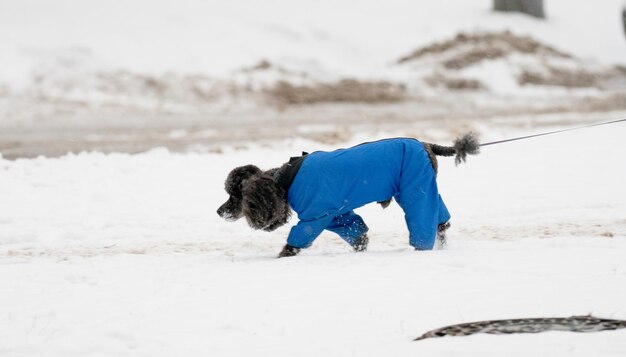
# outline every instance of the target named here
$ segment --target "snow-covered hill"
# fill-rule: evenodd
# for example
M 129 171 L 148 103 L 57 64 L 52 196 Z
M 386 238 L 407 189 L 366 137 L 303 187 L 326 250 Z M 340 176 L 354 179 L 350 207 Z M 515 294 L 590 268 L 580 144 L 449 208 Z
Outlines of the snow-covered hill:
M 265 58 L 272 62 L 298 64 L 312 72 L 319 67 L 343 76 L 375 76 L 376 71 L 408 51 L 455 36 L 458 32 L 493 31 L 507 29 L 537 38 L 577 57 L 594 59 L 603 63 L 625 64 L 626 47 L 621 26 L 621 0 L 590 2 L 582 0 L 558 0 L 546 1 L 547 22 L 521 15 L 491 13 L 491 0 L 472 1 L 454 0 L 427 3 L 402 0 L 394 0 L 383 3 L 371 0 L 360 1 L 358 5 L 350 1 L 304 1 L 272 0 L 261 3 L 249 0 L 237 0 L 228 2 L 185 0 L 175 2 L 138 0 L 128 1 L 98 1 L 62 0 L 52 3 L 42 0 L 4 1 L 0 13 L 1 52 L 4 64 L 0 70 L 4 82 L 27 84 L 33 71 L 49 63 L 71 66 L 67 57 L 82 53 L 72 64 L 88 63 L 101 68 L 125 69 L 137 73 L 201 73 L 218 76 L 252 65 Z
M 561 0 L 546 1 L 546 22 L 518 14 L 492 12 L 490 0 L 474 1 L 452 0 L 426 3 L 397 0 L 384 2 L 362 1 L 356 6 L 352 1 L 267 1 L 262 4 L 248 0 L 222 2 L 185 0 L 176 2 L 135 0 L 98 2 L 25 0 L 3 2 L 0 13 L 0 124 L 8 125 L 73 120 L 107 122 L 113 116 L 162 115 L 250 115 L 266 107 L 284 109 L 284 105 L 335 102 L 388 103 L 434 96 L 454 103 L 458 90 L 479 91 L 475 100 L 496 107 L 511 105 L 511 98 L 532 98 L 543 101 L 543 107 L 562 107 L 564 98 L 593 99 L 611 97 L 598 107 L 605 110 L 622 109 L 626 56 L 626 43 L 621 26 L 621 0 L 596 2 Z M 520 42 L 519 38 L 537 41 L 539 48 L 550 48 L 552 52 L 501 53 L 502 44 Z M 412 52 L 446 42 L 454 44 L 443 54 L 407 61 L 405 57 Z M 451 57 L 465 51 L 465 55 L 488 57 L 481 61 L 462 59 L 463 68 L 450 66 Z M 483 46 L 468 40 L 475 36 L 483 36 Z M 345 88 L 346 79 L 357 85 Z M 612 100 L 617 89 L 620 99 Z M 472 47 L 472 54 L 462 48 Z M 484 97 L 501 100 L 484 101 Z

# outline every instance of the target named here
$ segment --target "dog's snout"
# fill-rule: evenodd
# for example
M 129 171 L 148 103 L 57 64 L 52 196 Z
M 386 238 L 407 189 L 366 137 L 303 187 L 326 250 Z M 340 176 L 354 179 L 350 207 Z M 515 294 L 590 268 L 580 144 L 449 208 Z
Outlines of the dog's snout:
M 227 201 L 218 208 L 217 213 L 218 215 L 228 221 L 234 221 L 240 218 L 242 214 L 241 211 L 241 207 L 237 205 L 237 202 L 230 199 Z
M 221 205 L 217 210 L 217 213 L 220 217 L 224 218 L 225 213 L 226 211 L 225 204 Z

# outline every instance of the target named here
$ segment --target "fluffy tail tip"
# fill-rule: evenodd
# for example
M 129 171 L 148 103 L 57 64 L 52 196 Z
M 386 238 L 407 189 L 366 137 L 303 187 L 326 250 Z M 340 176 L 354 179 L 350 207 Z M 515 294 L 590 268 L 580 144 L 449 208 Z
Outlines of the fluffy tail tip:
M 456 165 L 466 161 L 467 155 L 474 155 L 479 153 L 480 144 L 476 135 L 470 132 L 471 133 L 466 134 L 460 138 L 457 138 L 454 143 L 454 148 L 456 153 L 455 160 Z

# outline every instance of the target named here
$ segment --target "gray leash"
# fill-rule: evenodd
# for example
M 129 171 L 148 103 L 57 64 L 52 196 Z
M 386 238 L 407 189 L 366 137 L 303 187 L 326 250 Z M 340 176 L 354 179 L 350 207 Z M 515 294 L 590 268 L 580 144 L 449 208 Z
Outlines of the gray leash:
M 543 136 L 570 131 L 582 129 L 592 127 L 605 125 L 617 123 L 622 122 L 626 122 L 626 118 L 622 119 L 598 123 L 577 127 L 559 130 L 543 133 L 525 136 L 496 141 L 485 143 L 480 144 L 481 147 L 491 145 L 503 143 L 520 140 Z

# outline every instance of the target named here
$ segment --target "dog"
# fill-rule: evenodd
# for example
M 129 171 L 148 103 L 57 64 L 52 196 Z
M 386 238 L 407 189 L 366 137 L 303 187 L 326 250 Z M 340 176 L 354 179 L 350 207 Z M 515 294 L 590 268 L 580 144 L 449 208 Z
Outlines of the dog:
M 438 165 L 436 156 L 455 156 L 456 165 L 465 161 L 468 154 L 478 154 L 480 145 L 474 134 L 470 133 L 456 140 L 453 147 L 421 142 L 412 138 L 394 138 L 365 143 L 349 148 L 326 152 L 320 151 L 291 158 L 280 167 L 264 171 L 253 165 L 237 167 L 230 172 L 225 182 L 225 189 L 230 198 L 216 211 L 222 218 L 233 221 L 245 217 L 250 227 L 256 230 L 272 231 L 289 222 L 292 209 L 298 213 L 299 222 L 291 228 L 286 244 L 279 254 L 279 258 L 297 255 L 303 249 L 308 248 L 324 229 L 337 234 L 358 252 L 366 251 L 369 241 L 367 234 L 369 229 L 362 218 L 353 210 L 369 203 L 376 202 L 386 208 L 394 198 L 404 211 L 409 234 L 409 244 L 417 250 L 431 250 L 437 238 L 445 243 L 445 232 L 450 226 L 450 214 L 438 191 L 436 180 Z

